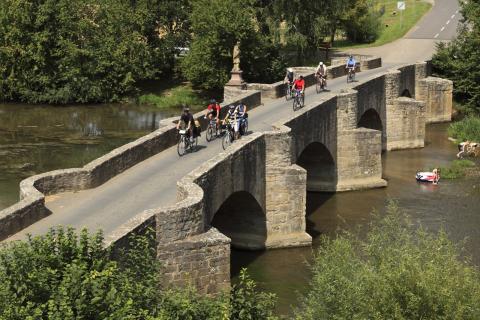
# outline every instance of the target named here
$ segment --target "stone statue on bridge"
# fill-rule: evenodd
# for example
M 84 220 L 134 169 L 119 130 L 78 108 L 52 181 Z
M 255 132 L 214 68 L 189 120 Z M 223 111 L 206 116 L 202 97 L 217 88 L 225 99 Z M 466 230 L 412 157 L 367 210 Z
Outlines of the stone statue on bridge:
M 232 72 L 237 72 L 241 71 L 240 66 L 240 46 L 239 42 L 237 42 L 233 49 L 233 67 Z

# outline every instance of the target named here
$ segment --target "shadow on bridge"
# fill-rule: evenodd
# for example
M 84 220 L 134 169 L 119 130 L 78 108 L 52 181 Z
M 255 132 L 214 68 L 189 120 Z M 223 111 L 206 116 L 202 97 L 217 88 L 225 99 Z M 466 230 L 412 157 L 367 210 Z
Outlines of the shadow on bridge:
M 211 223 L 211 225 L 230 238 L 232 242 L 232 246 L 236 248 L 253 250 L 264 249 L 267 236 L 266 221 L 266 217 L 264 211 L 256 199 L 249 193 L 244 191 L 240 191 L 232 194 L 222 205 L 216 213 Z
M 337 172 L 336 165 L 331 153 L 324 144 L 317 142 L 313 142 L 306 147 L 297 160 L 297 164 L 302 167 L 307 171 L 307 190 L 311 192 L 315 192 L 334 191 L 337 183 Z

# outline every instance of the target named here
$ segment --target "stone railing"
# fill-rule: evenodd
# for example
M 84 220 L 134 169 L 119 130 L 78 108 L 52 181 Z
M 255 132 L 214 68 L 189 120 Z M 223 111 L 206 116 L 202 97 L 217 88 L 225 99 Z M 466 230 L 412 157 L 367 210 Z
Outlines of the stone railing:
M 276 82 L 272 84 L 250 83 L 246 85 L 248 90 L 257 90 L 261 92 L 262 98 L 275 99 L 285 95 L 285 85 L 283 81 Z M 374 57 L 366 56 L 357 63 L 357 72 L 368 70 L 381 67 L 382 63 L 380 57 Z M 314 75 L 316 68 L 314 67 L 294 67 L 293 69 L 296 74 L 302 74 L 305 78 L 307 87 L 314 85 L 316 83 Z M 348 73 L 347 72 L 343 64 L 337 64 L 327 67 L 327 79 L 332 79 L 344 76 Z
M 179 118 L 163 120 L 159 129 L 134 141 L 119 147 L 87 164 L 82 168 L 77 168 L 53 171 L 33 176 L 24 180 L 20 184 L 20 202 L 0 211 L 0 241 L 18 232 L 32 224 L 49 215 L 50 211 L 45 206 L 45 196 L 66 192 L 78 191 L 97 187 L 117 175 L 152 156 L 157 154 L 177 144 L 178 140 L 178 135 L 174 121 Z M 261 92 L 251 90 L 242 92 L 232 103 L 244 102 L 250 108 L 255 108 L 261 104 Z M 194 117 L 199 120 L 203 128 L 206 128 L 205 111 L 195 113 Z M 222 116 L 226 111 L 227 104 L 222 104 Z

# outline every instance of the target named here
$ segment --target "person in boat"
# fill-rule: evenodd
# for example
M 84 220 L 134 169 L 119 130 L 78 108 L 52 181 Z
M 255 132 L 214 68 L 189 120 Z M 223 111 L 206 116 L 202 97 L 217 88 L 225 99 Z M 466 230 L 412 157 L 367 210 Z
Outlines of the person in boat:
M 434 168 L 433 171 L 434 177 L 433 184 L 437 185 L 440 178 L 440 170 L 438 168 Z

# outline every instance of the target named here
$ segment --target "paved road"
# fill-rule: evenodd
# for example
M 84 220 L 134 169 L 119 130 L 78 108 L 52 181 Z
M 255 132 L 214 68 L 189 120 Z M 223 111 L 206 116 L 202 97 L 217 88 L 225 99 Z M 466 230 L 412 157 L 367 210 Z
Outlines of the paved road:
M 103 229 L 106 235 L 136 214 L 148 209 L 174 204 L 176 197 L 176 182 L 196 167 L 221 152 L 221 144 L 219 140 L 207 144 L 204 137 L 200 137 L 202 149 L 195 153 L 187 155 L 180 159 L 176 152 L 175 146 L 135 166 L 96 188 L 75 193 L 67 193 L 47 198 L 47 206 L 53 214 L 18 233 L 9 239 L 22 239 L 27 234 L 42 234 L 54 225 L 68 225 L 78 228 L 86 227 L 92 230 Z M 384 67 L 357 74 L 357 80 L 364 80 L 398 64 L 418 61 L 427 58 L 433 51 L 435 39 L 443 39 L 453 36 L 458 18 L 458 5 L 456 0 L 438 0 L 433 9 L 422 19 L 417 28 L 409 33 L 405 39 L 377 48 L 370 48 L 362 53 L 381 55 L 384 59 Z M 282 98 L 270 102 L 249 112 L 249 129 L 255 131 L 270 130 L 271 124 L 293 113 L 291 103 Z M 334 92 L 347 87 L 345 77 L 329 81 L 329 89 Z M 309 88 L 306 95 L 306 104 L 323 97 L 319 95 L 314 94 L 314 88 Z
M 381 56 L 384 62 L 392 63 L 413 62 L 430 59 L 436 49 L 436 43 L 440 41 L 447 41 L 453 39 L 456 33 L 458 23 L 461 18 L 459 11 L 459 5 L 457 0 L 437 0 L 430 11 L 420 20 L 418 24 L 409 31 L 405 37 L 393 42 L 379 47 L 352 49 L 351 52 L 357 54 L 364 54 Z
M 454 0 L 437 0 L 430 11 L 405 37 L 408 39 L 427 39 L 446 40 L 450 40 L 455 36 L 458 23 L 461 18 L 458 1 Z

